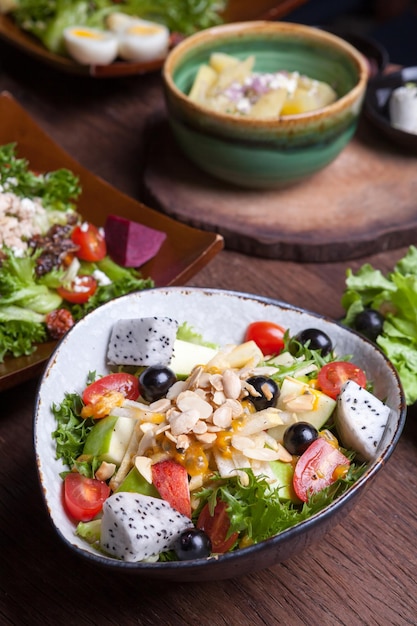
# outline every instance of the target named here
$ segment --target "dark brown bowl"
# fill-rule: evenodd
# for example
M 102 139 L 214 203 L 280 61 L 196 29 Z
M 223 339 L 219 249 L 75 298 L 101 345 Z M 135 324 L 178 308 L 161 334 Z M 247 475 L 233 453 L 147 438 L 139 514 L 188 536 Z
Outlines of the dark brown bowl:
M 46 368 L 39 387 L 34 414 L 34 436 L 37 464 L 43 497 L 55 531 L 69 549 L 95 566 L 104 567 L 117 572 L 141 576 L 149 579 L 198 582 L 236 577 L 269 567 L 286 560 L 303 551 L 308 559 L 308 547 L 321 539 L 340 522 L 366 492 L 375 477 L 385 466 L 395 448 L 404 425 L 406 408 L 404 396 L 398 374 L 379 348 L 358 334 L 329 319 L 276 300 L 243 293 L 210 289 L 172 287 L 139 292 L 114 300 L 93 311 L 71 329 L 57 347 Z M 388 424 L 375 457 L 359 480 L 333 503 L 310 518 L 261 543 L 211 558 L 187 561 L 149 562 L 126 562 L 101 554 L 75 534 L 75 526 L 67 516 L 62 503 L 60 474 L 64 468 L 60 460 L 56 459 L 51 433 L 57 426 L 50 407 L 61 402 L 66 390 L 76 391 L 84 388 L 87 371 L 105 373 L 108 336 L 115 320 L 134 316 L 139 310 L 142 315 L 174 315 L 179 323 L 187 322 L 207 339 L 221 345 L 240 343 L 249 322 L 264 319 L 286 325 L 292 335 L 306 327 L 320 328 L 331 337 L 340 354 L 351 354 L 357 364 L 365 369 L 374 386 L 374 394 L 383 399 L 391 409 Z M 84 360 L 80 368 L 79 347 L 83 346 Z
M 386 75 L 380 75 L 369 81 L 365 98 L 364 109 L 365 114 L 372 124 L 377 128 L 389 139 L 405 149 L 417 152 L 417 134 L 409 133 L 396 128 L 391 125 L 389 110 L 389 100 L 394 90 L 403 85 L 409 82 L 417 82 L 417 66 L 413 67 L 408 67 Z

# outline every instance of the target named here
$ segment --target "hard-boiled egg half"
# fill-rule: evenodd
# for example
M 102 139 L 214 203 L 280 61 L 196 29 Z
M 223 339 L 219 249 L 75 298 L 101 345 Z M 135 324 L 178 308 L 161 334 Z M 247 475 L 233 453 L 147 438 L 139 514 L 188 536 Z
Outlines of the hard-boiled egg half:
M 119 45 L 118 44 L 119 57 L 125 60 L 140 62 L 146 62 L 164 58 L 168 52 L 170 36 L 168 28 L 161 24 L 150 21 L 118 14 L 113 14 L 113 19 L 107 19 L 107 26 L 117 34 Z
M 78 63 L 88 65 L 107 65 L 113 62 L 116 58 L 118 54 L 118 39 L 115 33 L 82 26 L 73 26 L 64 30 L 64 41 L 68 52 Z

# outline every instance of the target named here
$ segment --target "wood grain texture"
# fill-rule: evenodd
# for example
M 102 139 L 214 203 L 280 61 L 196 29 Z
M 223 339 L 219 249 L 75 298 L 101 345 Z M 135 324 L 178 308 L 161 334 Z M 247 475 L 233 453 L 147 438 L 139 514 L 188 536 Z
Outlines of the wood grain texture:
M 220 181 L 201 171 L 183 155 L 175 142 L 165 118 L 161 116 L 155 118 L 148 133 L 149 149 L 144 176 L 144 188 L 147 198 L 167 214 L 192 225 L 216 231 L 223 235 L 227 248 L 262 257 L 273 259 L 319 262 L 352 259 L 381 250 L 397 248 L 415 241 L 417 234 L 417 155 L 397 149 L 385 140 L 364 120 L 354 138 L 336 159 L 326 168 L 312 177 L 288 188 L 273 190 L 247 190 Z
M 415 626 L 417 613 L 417 554 L 415 549 L 417 532 L 417 411 L 409 412 L 407 425 L 397 448 L 389 463 L 350 515 L 321 541 L 303 554 L 276 567 L 233 580 L 200 584 L 161 584 L 96 569 L 68 551 L 55 534 L 44 509 L 38 485 L 32 439 L 32 414 L 37 380 L 1 393 L 0 434 L 0 519 L 1 531 L 0 624 L 7 626 L 148 626 L 163 625 L 241 626 Z M 138 199 L 144 155 L 143 135 L 148 117 L 162 105 L 160 80 L 157 75 L 105 83 L 83 79 L 65 79 L 0 44 L 0 89 L 9 89 L 41 126 L 80 163 L 126 193 Z M 405 247 L 346 262 L 314 264 L 256 258 L 234 251 L 222 251 L 188 284 L 240 290 L 273 297 L 337 318 L 342 314 L 340 303 L 347 266 L 357 269 L 365 260 L 386 271 L 405 253 Z

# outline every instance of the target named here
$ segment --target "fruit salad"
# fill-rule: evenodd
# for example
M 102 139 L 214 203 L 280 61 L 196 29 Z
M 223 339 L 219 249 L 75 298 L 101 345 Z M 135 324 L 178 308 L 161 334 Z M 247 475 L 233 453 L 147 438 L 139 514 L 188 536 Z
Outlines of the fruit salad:
M 284 327 L 262 319 L 249 325 L 240 344 L 221 346 L 208 344 L 188 326 L 168 317 L 145 317 L 119 320 L 113 325 L 107 348 L 108 372 L 86 373 L 86 386 L 77 393 L 66 393 L 61 403 L 51 407 L 58 425 L 53 434 L 57 455 L 68 469 L 62 474 L 65 509 L 74 523 L 74 531 L 106 555 L 129 562 L 206 558 L 243 548 L 273 536 L 321 510 L 352 485 L 378 453 L 378 445 L 388 421 L 390 409 L 372 394 L 365 372 L 347 358 L 336 354 L 330 337 L 320 329 L 306 328 L 292 337 Z

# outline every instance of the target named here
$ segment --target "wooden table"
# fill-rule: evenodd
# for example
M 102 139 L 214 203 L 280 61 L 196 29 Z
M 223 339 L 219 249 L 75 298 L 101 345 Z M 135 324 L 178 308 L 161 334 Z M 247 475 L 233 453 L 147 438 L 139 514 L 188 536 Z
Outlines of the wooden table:
M 417 580 L 417 422 L 412 410 L 395 454 L 356 509 L 322 541 L 304 554 L 271 569 L 238 579 L 204 584 L 161 584 L 95 569 L 71 554 L 55 535 L 45 512 L 37 480 L 32 443 L 32 410 L 38 381 L 34 380 L 1 394 L 0 444 L 1 560 L 0 624 L 9 625 L 157 625 L 198 624 L 215 626 L 272 624 L 320 626 L 394 625 L 417 624 L 416 584 Z M 47 132 L 79 162 L 121 190 L 138 198 L 144 154 L 143 133 L 148 116 L 163 106 L 159 73 L 113 80 L 86 79 L 61 75 L 0 43 L 0 90 L 8 89 Z M 346 263 L 302 264 L 254 258 L 225 250 L 189 282 L 193 285 L 236 289 L 278 298 L 336 318 L 342 314 L 340 299 L 344 286 Z M 367 260 L 384 271 L 406 252 L 404 248 L 349 262 L 354 270 Z

